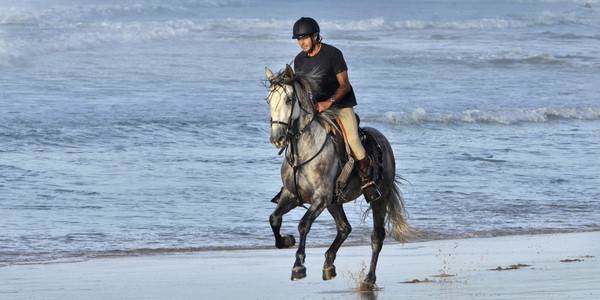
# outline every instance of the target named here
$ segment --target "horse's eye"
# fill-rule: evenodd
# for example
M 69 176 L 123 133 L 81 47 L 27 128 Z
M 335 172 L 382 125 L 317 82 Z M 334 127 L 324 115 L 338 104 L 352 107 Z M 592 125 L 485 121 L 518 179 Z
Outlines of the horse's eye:
M 290 95 L 286 93 L 286 103 L 288 103 L 292 102 L 293 98 L 293 95 Z

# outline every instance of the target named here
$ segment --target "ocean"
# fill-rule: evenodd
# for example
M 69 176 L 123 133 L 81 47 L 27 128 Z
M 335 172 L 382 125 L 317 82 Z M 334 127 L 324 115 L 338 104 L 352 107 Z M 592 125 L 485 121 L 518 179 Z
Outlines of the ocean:
M 572 0 L 341 1 L 129 0 L 1 1 L 0 6 L 0 265 L 81 261 L 96 257 L 176 253 L 228 249 L 275 248 L 268 219 L 275 206 L 269 201 L 281 188 L 279 170 L 283 159 L 269 142 L 270 130 L 264 67 L 281 71 L 301 49 L 291 37 L 292 24 L 301 16 L 311 16 L 319 22 L 324 42 L 338 47 L 344 53 L 363 125 L 377 128 L 387 136 L 393 146 L 410 224 L 420 231 L 412 241 L 443 239 L 600 230 L 600 1 Z M 344 206 L 354 228 L 347 245 L 369 244 L 371 219 L 361 222 L 367 206 L 362 198 Z M 333 241 L 336 226 L 327 211 L 317 219 L 308 237 L 308 246 L 326 246 Z M 297 235 L 297 223 L 305 211 L 301 206 L 284 217 L 282 232 Z

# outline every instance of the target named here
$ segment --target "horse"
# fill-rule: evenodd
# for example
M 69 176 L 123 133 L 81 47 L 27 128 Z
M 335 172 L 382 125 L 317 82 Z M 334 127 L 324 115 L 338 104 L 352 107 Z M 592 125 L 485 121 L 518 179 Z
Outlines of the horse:
M 326 252 L 323 270 L 323 280 L 333 279 L 336 275 L 334 262 L 337 252 L 352 230 L 343 208 L 343 204 L 354 200 L 362 195 L 360 180 L 354 171 L 348 181 L 344 198 L 336 196 L 335 183 L 343 168 L 343 158 L 337 153 L 330 136 L 335 129 L 329 110 L 318 113 L 310 96 L 318 87 L 312 75 L 297 75 L 288 64 L 285 70 L 274 74 L 267 66 L 266 71 L 269 93 L 266 100 L 270 108 L 271 122 L 270 143 L 287 153 L 281 167 L 281 175 L 283 186 L 275 209 L 269 219 L 275 239 L 275 247 L 280 248 L 289 248 L 295 245 L 295 238 L 291 235 L 281 234 L 282 216 L 298 206 L 310 205 L 298 225 L 299 241 L 291 279 L 298 280 L 306 277 L 305 252 L 307 235 L 315 220 L 326 208 L 336 222 L 337 234 L 333 242 Z M 365 215 L 372 210 L 373 230 L 371 237 L 372 254 L 368 273 L 359 288 L 364 291 L 372 291 L 377 288 L 375 271 L 386 233 L 398 241 L 404 242 L 411 228 L 407 223 L 406 211 L 396 178 L 395 159 L 391 145 L 384 135 L 374 128 L 367 127 L 361 129 L 370 135 L 380 149 L 377 183 L 382 193 L 381 198 L 370 203 Z

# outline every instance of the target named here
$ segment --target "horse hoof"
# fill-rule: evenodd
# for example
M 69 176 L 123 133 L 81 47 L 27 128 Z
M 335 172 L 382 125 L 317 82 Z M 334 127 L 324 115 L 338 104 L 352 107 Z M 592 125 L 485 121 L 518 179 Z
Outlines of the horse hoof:
M 295 238 L 291 235 L 282 235 L 281 241 L 280 243 L 276 243 L 276 247 L 280 249 L 286 249 L 291 247 L 295 245 Z
M 285 242 L 286 248 L 289 248 L 295 245 L 295 238 L 291 235 L 284 235 L 283 237 Z
M 376 284 L 374 282 L 372 283 L 366 280 L 365 280 L 361 282 L 360 287 L 360 291 L 363 292 L 371 292 L 376 290 L 377 288 Z
M 306 277 L 306 268 L 303 266 L 297 266 L 299 267 L 295 267 L 292 269 L 292 273 L 291 280 L 293 280 L 293 281 L 302 279 Z
M 336 277 L 336 271 L 335 266 L 331 266 L 323 269 L 323 280 L 330 280 Z

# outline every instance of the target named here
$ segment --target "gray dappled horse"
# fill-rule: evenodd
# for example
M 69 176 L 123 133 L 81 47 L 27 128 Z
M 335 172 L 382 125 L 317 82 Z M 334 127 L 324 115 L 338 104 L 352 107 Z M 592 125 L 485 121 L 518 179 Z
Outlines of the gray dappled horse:
M 323 272 L 323 280 L 329 280 L 336 276 L 334 261 L 338 250 L 352 230 L 344 211 L 342 205 L 357 198 L 362 194 L 360 178 L 353 172 L 346 187 L 344 197 L 337 197 L 335 183 L 344 166 L 342 159 L 336 151 L 330 136 L 334 127 L 328 116 L 329 110 L 317 114 L 309 94 L 317 88 L 314 80 L 309 76 L 297 76 L 288 64 L 285 71 L 274 74 L 266 67 L 266 75 L 270 85 L 270 91 L 266 99 L 270 107 L 271 121 L 271 130 L 270 141 L 278 148 L 288 148 L 281 169 L 283 188 L 276 208 L 270 217 L 270 222 L 275 238 L 276 248 L 288 248 L 294 246 L 295 240 L 293 236 L 280 234 L 282 216 L 294 208 L 304 204 L 311 204 L 300 221 L 298 228 L 300 237 L 291 279 L 296 280 L 306 277 L 305 256 L 306 237 L 315 220 L 326 208 L 336 221 L 337 235 L 330 248 L 326 251 Z M 374 290 L 376 278 L 375 270 L 386 232 L 396 240 L 403 241 L 411 227 L 407 225 L 404 205 L 395 178 L 395 160 L 390 143 L 380 132 L 373 128 L 363 128 L 377 144 L 380 154 L 374 170 L 382 195 L 380 199 L 369 203 L 373 214 L 372 255 L 369 272 L 361 285 L 361 290 Z

